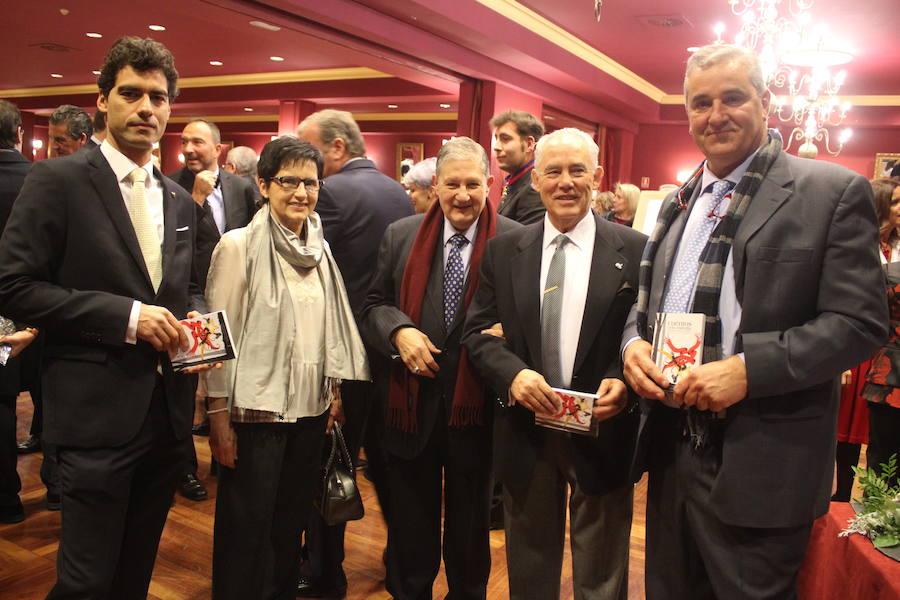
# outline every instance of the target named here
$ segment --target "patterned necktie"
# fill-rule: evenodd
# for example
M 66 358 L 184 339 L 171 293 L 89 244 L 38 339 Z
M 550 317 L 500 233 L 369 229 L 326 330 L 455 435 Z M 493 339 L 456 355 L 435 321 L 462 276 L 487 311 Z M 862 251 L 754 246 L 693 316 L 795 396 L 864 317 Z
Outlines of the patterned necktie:
M 456 233 L 449 239 L 450 249 L 444 271 L 443 286 L 444 310 L 444 318 L 445 330 L 449 332 L 455 317 L 457 309 L 462 293 L 465 276 L 465 272 L 461 255 L 461 248 L 470 241 L 464 235 Z
M 142 168 L 136 168 L 129 175 L 132 185 L 131 200 L 129 206 L 131 219 L 144 260 L 155 292 L 158 290 L 162 277 L 162 265 L 161 246 L 156 224 L 153 220 L 145 196 L 145 181 L 148 175 L 146 170 Z
M 682 237 L 681 247 L 677 256 L 677 261 L 673 268 L 663 304 L 662 313 L 685 313 L 689 311 L 693 298 L 693 293 L 700 265 L 700 256 L 711 234 L 721 219 L 720 206 L 723 199 L 731 190 L 735 184 L 727 180 L 719 180 L 708 186 L 704 192 L 707 201 L 701 203 L 699 199 L 693 210 L 701 211 L 702 217 L 690 238 Z
M 552 386 L 557 387 L 562 385 L 560 350 L 560 335 L 562 306 L 564 294 L 565 272 L 565 246 L 571 241 L 568 236 L 561 234 L 554 239 L 556 247 L 548 269 L 543 292 L 543 301 L 541 313 L 542 352 L 543 368 L 543 374 L 547 382 Z

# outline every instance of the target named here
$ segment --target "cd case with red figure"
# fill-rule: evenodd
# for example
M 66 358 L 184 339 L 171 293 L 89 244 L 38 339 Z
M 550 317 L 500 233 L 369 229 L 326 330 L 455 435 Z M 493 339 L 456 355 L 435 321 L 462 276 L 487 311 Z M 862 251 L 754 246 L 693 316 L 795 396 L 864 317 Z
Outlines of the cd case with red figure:
M 595 394 L 557 388 L 551 388 L 557 395 L 560 401 L 557 413 L 550 415 L 535 413 L 535 423 L 541 426 L 568 432 L 589 435 L 596 435 L 596 429 L 592 427 L 592 410 L 595 400 L 600 397 Z
M 672 387 L 695 368 L 702 364 L 705 315 L 701 313 L 659 313 L 657 317 L 653 343 L 653 359 Z
M 173 368 L 177 371 L 201 365 L 220 362 L 236 358 L 225 311 L 218 311 L 192 318 L 184 319 L 179 322 L 187 335 L 189 342 L 188 349 L 177 353 L 172 359 Z

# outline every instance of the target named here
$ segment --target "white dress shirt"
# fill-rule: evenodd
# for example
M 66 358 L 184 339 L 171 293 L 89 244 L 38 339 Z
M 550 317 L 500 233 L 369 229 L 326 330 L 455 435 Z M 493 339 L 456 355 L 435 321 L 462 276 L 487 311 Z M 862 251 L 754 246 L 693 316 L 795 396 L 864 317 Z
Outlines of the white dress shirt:
M 564 294 L 562 303 L 560 333 L 560 370 L 561 382 L 564 387 L 570 387 L 585 308 L 596 233 L 596 224 L 592 211 L 588 211 L 573 229 L 566 233 L 571 241 L 564 248 L 566 262 L 565 267 Z M 539 289 L 541 308 L 543 304 L 545 284 L 551 260 L 556 248 L 554 241 L 560 233 L 551 223 L 549 217 L 545 214 Z
M 157 231 L 161 244 L 164 238 L 163 192 L 160 180 L 155 176 L 152 160 L 148 160 L 145 164 L 139 166 L 112 146 L 108 140 L 104 140 L 100 146 L 101 151 L 114 173 L 118 183 L 126 209 L 130 211 L 132 184 L 130 177 L 131 172 L 136 168 L 143 168 L 148 174 L 145 184 L 145 199 L 147 203 L 150 215 L 157 227 Z M 141 305 L 141 301 L 135 300 L 130 315 L 124 342 L 133 344 L 137 342 L 136 332 Z
M 218 166 L 214 173 L 216 183 L 206 199 L 211 211 L 215 223 L 219 232 L 220 236 L 224 233 L 226 224 L 225 215 L 224 199 L 219 178 L 220 174 Z

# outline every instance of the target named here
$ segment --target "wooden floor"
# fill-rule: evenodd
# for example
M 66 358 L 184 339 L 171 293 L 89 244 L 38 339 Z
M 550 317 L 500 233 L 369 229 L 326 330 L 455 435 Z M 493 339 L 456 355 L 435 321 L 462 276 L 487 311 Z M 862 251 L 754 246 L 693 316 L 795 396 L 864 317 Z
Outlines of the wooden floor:
M 54 583 L 56 554 L 61 513 L 45 511 L 45 491 L 39 476 L 41 453 L 19 456 L 18 469 L 23 485 L 21 496 L 27 516 L 24 522 L 13 525 L 0 525 L 0 600 L 42 600 Z M 210 598 L 211 556 L 216 479 L 208 475 L 210 454 L 206 438 L 194 437 L 202 478 L 209 490 L 211 499 L 197 503 L 178 496 L 169 516 L 163 535 L 148 598 L 154 600 L 201 600 Z M 359 480 L 366 508 L 366 518 L 350 523 L 347 529 L 345 570 L 349 581 L 347 598 L 353 600 L 390 598 L 383 587 L 384 571 L 381 559 L 386 537 L 386 531 L 372 486 L 363 476 Z M 635 514 L 632 527 L 629 584 L 629 599 L 644 599 L 643 576 L 644 565 L 646 480 L 642 480 L 635 489 Z M 492 569 L 488 590 L 488 599 L 508 598 L 504 535 L 502 531 L 491 532 Z M 18 438 L 23 439 L 27 434 L 32 412 L 30 399 L 24 393 L 18 400 Z M 563 567 L 562 598 L 572 598 L 571 559 L 567 544 Z M 435 598 L 443 598 L 447 591 L 443 568 L 433 590 Z

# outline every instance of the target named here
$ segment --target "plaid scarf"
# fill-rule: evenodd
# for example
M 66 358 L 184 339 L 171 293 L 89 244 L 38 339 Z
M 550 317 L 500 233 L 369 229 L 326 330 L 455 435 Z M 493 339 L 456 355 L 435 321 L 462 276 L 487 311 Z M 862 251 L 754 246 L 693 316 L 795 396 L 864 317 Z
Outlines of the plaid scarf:
M 734 238 L 750 203 L 772 165 L 782 150 L 782 139 L 778 131 L 770 129 L 767 140 L 759 150 L 733 191 L 726 215 L 713 231 L 699 258 L 700 265 L 691 312 L 705 314 L 703 364 L 722 359 L 722 333 L 719 315 L 719 303 L 725 266 Z M 703 167 L 702 163 L 687 181 L 660 211 L 655 228 L 645 247 L 639 270 L 639 289 L 637 301 L 637 322 L 638 332 L 644 339 L 648 339 L 648 313 L 653 264 L 660 244 L 680 212 L 686 210 L 697 186 L 702 181 Z M 690 409 L 686 414 L 687 419 L 686 434 L 690 435 L 695 447 L 703 447 L 707 438 L 709 413 Z

